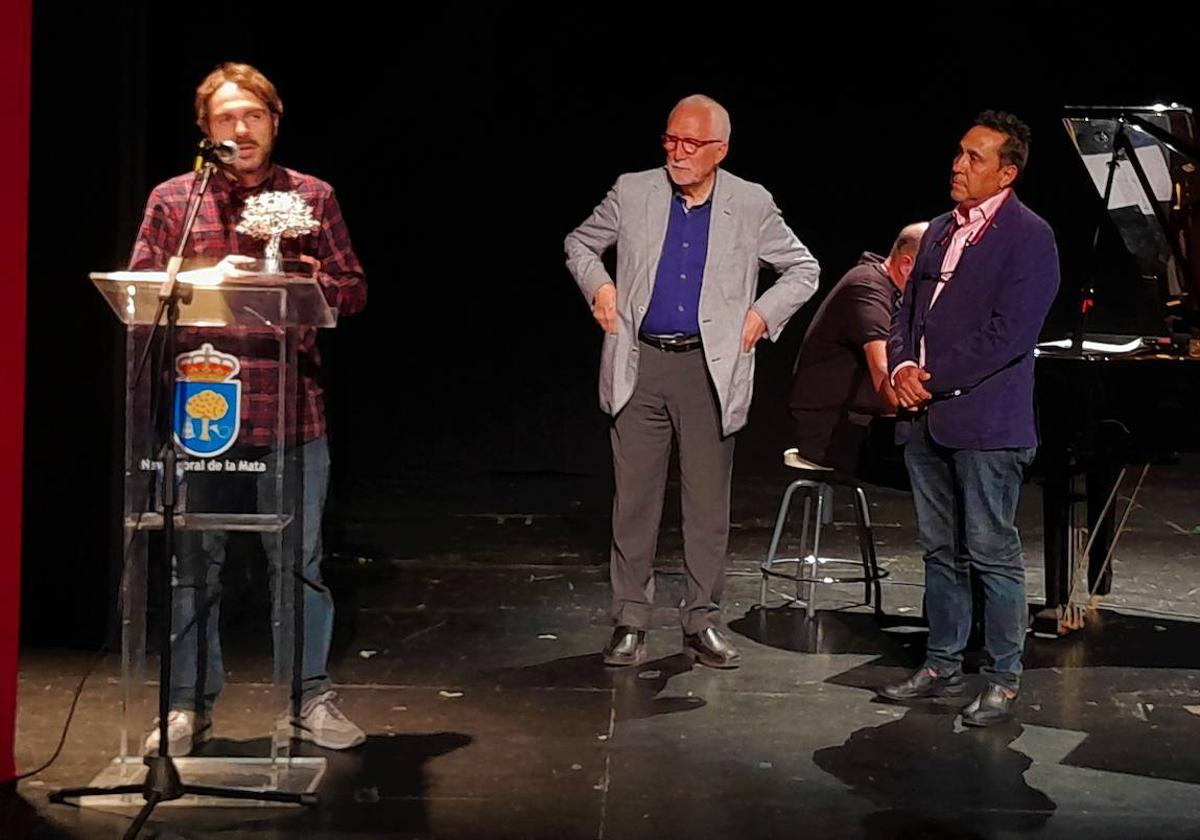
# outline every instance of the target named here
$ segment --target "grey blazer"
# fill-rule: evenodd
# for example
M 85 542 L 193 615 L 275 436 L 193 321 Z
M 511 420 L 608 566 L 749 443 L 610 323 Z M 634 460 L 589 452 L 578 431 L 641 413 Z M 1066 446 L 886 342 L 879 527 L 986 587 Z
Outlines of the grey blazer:
M 819 263 L 786 225 L 768 190 L 719 168 L 714 189 L 708 249 L 699 305 L 700 328 L 707 367 L 721 406 L 723 432 L 728 436 L 747 423 L 754 378 L 754 351 L 742 353 L 741 338 L 745 316 L 752 306 L 767 323 L 767 334 L 774 342 L 797 309 L 818 289 Z M 615 244 L 618 333 L 604 336 L 599 383 L 601 409 L 615 416 L 631 398 L 638 373 L 638 332 L 650 302 L 668 221 L 673 188 L 664 167 L 621 176 L 589 218 L 565 238 L 566 264 L 589 305 L 602 284 L 613 282 L 600 257 Z M 760 265 L 768 266 L 779 275 L 774 284 L 755 300 Z

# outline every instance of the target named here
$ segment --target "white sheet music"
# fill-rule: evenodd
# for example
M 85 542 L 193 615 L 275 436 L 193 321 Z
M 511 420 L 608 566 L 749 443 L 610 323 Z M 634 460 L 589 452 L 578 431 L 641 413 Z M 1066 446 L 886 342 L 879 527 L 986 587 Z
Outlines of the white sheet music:
M 1143 339 L 1139 337 L 1121 344 L 1084 340 L 1082 344 L 1082 350 L 1086 352 L 1098 352 L 1119 354 L 1131 352 L 1143 347 Z M 1036 348 L 1053 349 L 1069 349 L 1072 345 L 1072 339 L 1055 340 L 1037 343 Z
M 1153 215 L 1153 209 L 1143 190 L 1135 172 L 1128 160 L 1120 160 L 1116 169 L 1108 209 L 1116 209 L 1136 205 L 1144 215 Z M 1138 160 L 1146 174 L 1155 198 L 1159 201 L 1170 201 L 1172 196 L 1172 181 L 1163 151 L 1157 145 L 1137 147 L 1136 151 Z M 1108 175 L 1108 164 L 1111 159 L 1111 153 L 1081 155 L 1085 166 L 1091 176 L 1099 194 L 1103 196 Z

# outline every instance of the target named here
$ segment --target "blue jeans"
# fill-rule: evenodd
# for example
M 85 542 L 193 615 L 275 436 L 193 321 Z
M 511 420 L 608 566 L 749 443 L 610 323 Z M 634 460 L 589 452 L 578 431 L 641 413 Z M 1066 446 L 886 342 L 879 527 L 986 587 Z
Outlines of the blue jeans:
M 1014 690 L 1019 688 L 1028 612 L 1025 596 L 1025 566 L 1015 519 L 1023 475 L 1035 452 L 1032 448 L 985 450 L 948 449 L 935 443 L 929 434 L 925 416 L 915 423 L 904 455 L 912 486 L 919 539 L 925 556 L 926 608 L 929 630 L 925 664 L 944 677 L 960 672 L 972 621 L 972 570 L 981 582 L 984 600 L 985 647 L 991 663 L 981 670 L 988 680 Z
M 210 713 L 223 685 L 223 664 L 219 632 L 221 577 L 228 534 L 223 531 L 179 531 L 173 568 L 171 708 Z M 328 488 L 329 458 L 326 438 L 321 437 L 288 451 L 286 471 L 296 475 L 301 484 L 298 491 L 302 504 L 290 531 L 302 528 L 304 634 L 302 703 L 332 687 L 326 668 L 333 628 L 334 608 L 331 594 L 321 581 L 321 522 Z M 294 585 L 291 575 L 279 573 L 286 559 L 290 566 L 294 537 L 283 540 L 282 552 L 277 534 L 263 534 L 272 598 L 272 623 L 276 681 L 290 682 L 291 643 L 293 624 L 283 627 L 277 612 L 279 584 Z M 258 510 L 266 512 L 275 510 L 274 452 L 263 457 L 269 470 L 255 478 Z M 214 499 L 204 499 L 211 510 Z M 191 503 L 199 501 L 193 493 Z

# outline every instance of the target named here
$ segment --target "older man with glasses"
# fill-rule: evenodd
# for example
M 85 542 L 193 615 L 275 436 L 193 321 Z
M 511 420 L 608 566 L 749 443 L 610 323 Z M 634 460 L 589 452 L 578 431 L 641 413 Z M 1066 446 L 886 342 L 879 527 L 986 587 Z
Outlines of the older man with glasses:
M 686 652 L 706 666 L 732 669 L 741 656 L 721 630 L 720 607 L 726 563 L 734 434 L 746 424 L 754 377 L 754 347 L 765 335 L 776 341 L 790 318 L 818 287 L 819 264 L 784 221 L 770 194 L 762 187 L 719 168 L 729 151 L 729 112 L 710 97 L 696 95 L 683 99 L 671 110 L 663 139 L 666 167 L 622 175 L 588 219 L 565 238 L 566 262 L 604 334 L 599 388 L 601 408 L 610 415 L 615 485 L 611 549 L 612 619 L 617 627 L 604 651 L 604 662 L 613 666 L 635 665 L 645 660 L 645 633 L 652 623 L 654 584 L 653 563 L 673 442 L 678 448 L 686 584 L 679 612 Z M 767 265 L 779 275 L 771 288 L 757 296 L 759 265 Z M 603 266 L 602 254 L 616 246 L 616 279 Z

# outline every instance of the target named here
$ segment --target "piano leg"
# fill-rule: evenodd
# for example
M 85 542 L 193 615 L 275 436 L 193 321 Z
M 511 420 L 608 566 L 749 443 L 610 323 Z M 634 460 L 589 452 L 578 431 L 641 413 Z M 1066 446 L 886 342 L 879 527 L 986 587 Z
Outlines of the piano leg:
M 1068 464 L 1048 463 L 1043 488 L 1045 604 L 1047 609 L 1055 610 L 1068 603 L 1071 589 L 1072 534 L 1073 492 L 1070 470 Z
M 1088 591 L 1102 597 L 1111 591 L 1112 566 L 1101 573 L 1114 533 L 1115 510 L 1101 519 L 1101 514 L 1120 473 L 1120 466 L 1112 462 L 1096 462 L 1082 475 L 1074 475 L 1067 463 L 1048 464 L 1043 489 L 1045 608 L 1035 616 L 1034 630 L 1041 636 L 1059 636 L 1083 626 L 1084 598 L 1072 606 L 1071 601 L 1077 554 L 1085 546 L 1086 534 L 1096 533 L 1088 559 Z M 1079 531 L 1081 507 L 1086 502 L 1087 533 Z M 1085 488 L 1078 487 L 1084 481 Z
M 1070 630 L 1070 623 L 1061 620 L 1069 611 L 1067 607 L 1070 597 L 1070 579 L 1072 575 L 1074 528 L 1074 490 L 1069 461 L 1065 457 L 1061 460 L 1047 461 L 1042 488 L 1042 520 L 1045 526 L 1042 553 L 1045 576 L 1045 608 L 1033 614 L 1033 635 L 1055 638 Z

